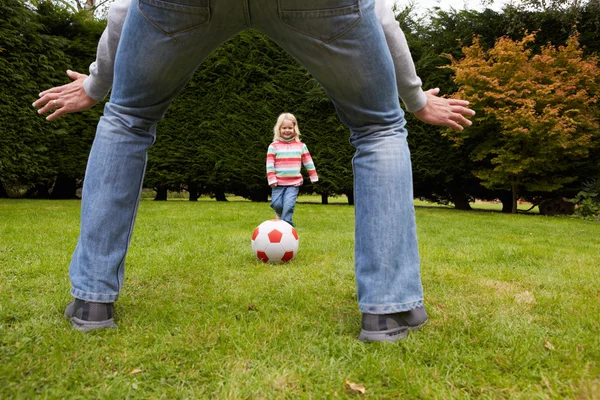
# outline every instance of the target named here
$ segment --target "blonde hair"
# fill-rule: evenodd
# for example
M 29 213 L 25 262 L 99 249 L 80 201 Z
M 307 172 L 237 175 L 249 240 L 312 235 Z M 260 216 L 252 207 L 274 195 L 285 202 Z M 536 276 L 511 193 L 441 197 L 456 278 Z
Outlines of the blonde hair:
M 290 113 L 283 113 L 279 115 L 279 116 L 275 125 L 273 129 L 274 133 L 273 141 L 277 141 L 281 139 L 280 134 L 280 128 L 284 121 L 288 120 L 292 122 L 294 126 L 295 135 L 294 140 L 300 143 L 300 133 L 297 121 L 294 115 Z

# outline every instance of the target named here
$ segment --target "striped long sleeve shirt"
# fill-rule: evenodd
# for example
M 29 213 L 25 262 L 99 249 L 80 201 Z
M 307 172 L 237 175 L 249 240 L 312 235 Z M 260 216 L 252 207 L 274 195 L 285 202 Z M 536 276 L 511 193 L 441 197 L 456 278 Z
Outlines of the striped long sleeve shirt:
M 303 164 L 309 175 L 311 182 L 317 182 L 318 178 L 316 170 L 311 156 L 305 143 L 295 141 L 287 142 L 279 140 L 272 143 L 268 148 L 266 163 L 267 179 L 269 185 L 276 184 L 279 186 L 300 186 L 303 182 L 303 178 L 301 174 L 301 167 Z

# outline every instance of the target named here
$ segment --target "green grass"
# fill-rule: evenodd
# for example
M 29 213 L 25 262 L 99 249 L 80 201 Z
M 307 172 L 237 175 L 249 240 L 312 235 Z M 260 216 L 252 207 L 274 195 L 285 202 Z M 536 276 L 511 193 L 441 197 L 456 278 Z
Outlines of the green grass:
M 53 399 L 200 399 L 204 398 L 247 399 L 311 398 L 434 399 L 600 399 L 600 223 L 564 218 L 549 218 L 536 215 L 506 215 L 490 211 L 461 212 L 443 207 L 417 207 L 417 220 L 429 325 L 399 343 L 363 344 L 356 339 L 360 329 L 353 268 L 353 207 L 299 203 L 295 216 L 301 241 L 298 258 L 287 265 L 273 266 L 254 261 L 250 248 L 250 235 L 256 225 L 273 215 L 268 205 L 239 201 L 161 202 L 143 201 L 128 257 L 125 287 L 115 309 L 119 329 L 83 334 L 72 329 L 61 314 L 70 300 L 67 270 L 79 229 L 79 201 L 1 200 L 0 205 L 0 399 L 48 398 Z M 356 394 L 345 380 L 366 386 L 366 394 Z

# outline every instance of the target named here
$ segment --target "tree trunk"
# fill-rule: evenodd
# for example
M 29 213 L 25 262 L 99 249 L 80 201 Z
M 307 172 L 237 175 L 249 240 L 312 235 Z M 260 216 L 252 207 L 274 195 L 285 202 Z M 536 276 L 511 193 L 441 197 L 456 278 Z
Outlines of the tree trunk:
M 198 185 L 190 182 L 189 184 L 188 182 L 189 201 L 197 201 L 200 196 L 200 191 Z
M 7 192 L 5 188 L 2 183 L 1 181 L 0 183 L 0 198 L 7 198 L 9 197 Z
M 51 199 L 76 199 L 78 198 L 76 194 L 77 190 L 77 182 L 75 178 L 69 177 L 63 174 L 59 174 L 57 177 L 49 197 Z
M 249 193 L 248 198 L 253 202 L 268 202 L 269 198 L 270 190 L 254 190 Z
M 158 186 L 160 187 L 155 188 L 156 194 L 154 201 L 167 201 L 168 193 L 168 192 L 167 188 L 163 186 Z
M 352 206 L 354 205 L 354 194 L 353 190 L 349 190 L 351 191 L 348 191 L 344 194 L 347 196 L 348 202 L 349 205 Z
M 323 193 L 321 194 L 322 204 L 327 205 L 325 204 L 329 204 L 328 201 L 328 195 L 325 193 Z
M 501 192 L 499 196 L 499 198 L 502 203 L 502 213 L 511 213 L 512 209 L 512 196 L 511 192 Z
M 516 214 L 517 212 L 517 208 L 518 202 L 517 204 L 518 196 L 517 192 L 518 186 L 519 185 L 513 184 L 512 187 L 512 202 L 511 213 Z
M 215 195 L 216 201 L 228 201 L 224 192 L 222 189 L 217 189 L 219 190 L 215 190 Z
M 459 190 L 451 190 L 450 193 L 451 198 L 453 203 L 454 203 L 456 209 L 461 210 L 472 210 L 471 206 L 465 193 Z
M 26 193 L 22 196 L 23 198 L 34 199 L 48 199 L 49 197 L 49 189 L 50 189 L 49 185 L 43 184 L 37 184 L 33 186 L 33 187 L 26 191 Z

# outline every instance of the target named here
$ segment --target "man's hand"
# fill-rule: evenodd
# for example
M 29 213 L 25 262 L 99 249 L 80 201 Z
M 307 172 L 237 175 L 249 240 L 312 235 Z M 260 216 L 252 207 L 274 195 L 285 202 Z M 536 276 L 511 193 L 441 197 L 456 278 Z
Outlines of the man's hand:
M 423 108 L 413 113 L 420 120 L 428 124 L 446 126 L 459 131 L 464 130 L 463 126 L 469 126 L 473 123 L 465 116 L 471 117 L 475 115 L 475 111 L 468 108 L 469 102 L 465 100 L 441 98 L 436 95 L 440 92 L 440 88 L 436 88 L 425 91 L 427 98 L 427 103 Z
M 45 119 L 51 121 L 56 119 L 68 113 L 72 113 L 87 110 L 99 102 L 88 96 L 83 87 L 83 82 L 89 76 L 71 70 L 67 70 L 67 74 L 73 81 L 73 82 L 46 90 L 39 94 L 39 99 L 32 104 L 34 108 L 39 108 L 38 113 L 43 114 L 51 112 Z

